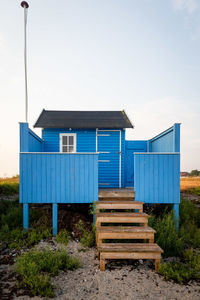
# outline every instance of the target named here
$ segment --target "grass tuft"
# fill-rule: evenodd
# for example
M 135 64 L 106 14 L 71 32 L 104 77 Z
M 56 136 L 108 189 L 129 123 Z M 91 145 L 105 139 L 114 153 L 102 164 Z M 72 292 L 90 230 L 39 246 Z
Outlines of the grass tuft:
M 63 229 L 65 230 L 60 230 L 58 234 L 56 236 L 56 241 L 61 244 L 68 245 L 69 240 L 70 238 L 70 234 L 66 231 L 68 230 Z
M 0 185 L 0 194 L 7 195 L 11 195 L 18 194 L 19 192 L 19 183 L 15 182 L 11 182 L 5 183 L 6 182 L 1 182 Z
M 167 214 L 166 214 L 161 218 L 156 218 L 155 216 L 151 215 L 149 219 L 149 226 L 154 228 L 156 230 L 155 241 L 164 251 L 163 257 L 164 256 L 166 257 L 171 256 L 177 256 L 181 255 L 184 249 L 184 243 L 181 237 L 179 237 L 178 231 L 177 231 L 175 222 L 174 221 L 174 215 L 172 211 Z
M 48 250 L 40 250 L 34 249 L 17 258 L 16 263 L 14 267 L 15 271 L 20 275 L 19 287 L 29 289 L 33 296 L 38 295 L 45 297 L 54 297 L 54 288 L 50 280 L 50 276 L 56 276 L 60 270 L 74 270 L 80 267 L 80 262 L 77 258 L 69 256 L 65 250 L 58 250 L 55 252 Z
M 181 284 L 185 284 L 189 282 L 191 280 L 195 280 L 200 279 L 200 254 L 195 253 L 194 249 L 190 249 L 184 252 L 184 262 L 182 263 L 169 263 L 161 264 L 159 267 L 159 273 L 164 276 L 165 280 L 169 280 L 171 279 Z
M 82 220 L 81 219 L 77 225 L 78 230 L 81 232 L 82 236 L 80 240 L 81 244 L 84 246 L 88 247 L 92 247 L 96 246 L 96 229 L 95 225 L 92 224 L 92 229 L 89 231 L 86 227 Z

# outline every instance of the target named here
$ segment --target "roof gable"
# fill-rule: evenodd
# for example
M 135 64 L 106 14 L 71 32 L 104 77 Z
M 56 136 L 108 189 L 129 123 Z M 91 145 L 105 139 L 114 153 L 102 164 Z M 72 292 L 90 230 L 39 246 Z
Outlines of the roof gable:
M 111 128 L 115 129 L 126 128 L 133 128 L 132 124 L 124 111 L 55 111 L 43 110 L 40 115 L 34 126 L 40 128 Z

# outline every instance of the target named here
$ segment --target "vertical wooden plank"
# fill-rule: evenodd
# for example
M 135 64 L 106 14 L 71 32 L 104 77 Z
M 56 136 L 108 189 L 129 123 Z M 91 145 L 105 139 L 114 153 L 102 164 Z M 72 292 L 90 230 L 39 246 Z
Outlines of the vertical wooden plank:
M 174 157 L 175 155 L 174 159 L 175 159 L 174 166 L 175 170 L 174 168 L 174 200 L 175 198 L 174 202 L 179 203 L 180 203 L 180 154 L 175 154 Z
M 70 203 L 75 203 L 75 196 L 74 198 L 75 192 L 75 183 L 74 185 L 75 177 L 75 157 L 73 156 L 76 156 L 72 154 L 71 156 L 70 154 Z
M 29 151 L 28 138 L 28 123 L 20 123 L 20 152 L 27 152 Z
M 23 227 L 25 231 L 27 231 L 29 227 L 29 206 L 26 202 L 24 205 L 23 203 Z
M 19 162 L 19 171 L 20 169 L 19 176 L 19 184 L 20 182 L 19 187 L 19 202 L 22 203 L 23 201 L 23 189 L 22 191 L 23 184 L 23 180 L 22 176 L 23 172 L 23 158 L 22 154 L 19 154 L 19 159 L 20 157 Z
M 79 188 L 80 192 L 80 196 L 79 197 L 81 202 L 84 203 L 86 202 L 85 195 L 85 184 L 84 169 L 85 167 L 84 162 L 85 160 L 84 155 L 80 155 L 80 175 L 79 173 L 80 178 L 79 183 L 80 187 Z
M 92 158 L 89 154 L 88 157 L 88 164 L 89 168 L 88 173 L 88 182 L 89 198 L 89 202 L 92 202 L 91 198 L 93 197 L 90 195 L 93 195 L 93 188 L 92 184 L 93 186 L 92 179 L 93 176 L 91 175 L 94 174 L 89 171 L 92 170 L 93 166 L 92 159 L 90 158 Z
M 174 195 L 174 186 L 175 188 L 174 182 L 175 184 L 174 179 L 174 172 L 175 170 L 174 165 L 174 161 L 175 157 L 174 155 L 170 155 L 169 158 L 169 176 L 168 174 L 169 182 L 169 200 L 168 198 L 169 203 L 173 203 L 175 202 Z
M 52 211 L 53 209 L 52 215 L 53 221 L 52 219 L 53 227 L 53 236 L 56 236 L 57 232 L 57 228 L 58 214 L 58 207 L 57 203 L 53 203 L 52 206 Z
M 146 155 L 142 156 L 144 157 L 144 161 L 145 165 L 144 170 L 145 170 L 144 175 L 144 195 L 145 203 L 149 203 L 149 192 L 150 188 L 149 185 L 150 169 L 150 163 L 149 165 L 150 156 Z
M 175 123 L 173 127 L 174 128 L 173 133 L 173 151 L 176 152 L 180 152 L 180 123 Z
M 63 154 L 59 154 L 60 168 L 60 196 L 59 203 L 64 203 L 65 195 L 65 187 L 66 189 L 65 182 L 65 155 Z
M 65 201 L 68 203 L 70 203 L 70 157 L 71 156 L 67 155 L 65 157 L 65 178 L 66 182 L 65 187 L 66 185 L 65 196 Z
M 158 155 L 159 163 L 158 175 L 159 179 L 159 201 L 165 202 L 164 201 L 165 196 L 164 191 L 164 178 L 166 175 L 164 169 L 164 160 L 165 154 L 163 155 Z
M 150 164 L 149 169 L 150 167 L 149 172 L 149 203 L 150 203 L 154 202 L 152 200 L 154 196 L 154 171 L 153 160 L 153 156 L 151 155 L 147 155 L 149 156 Z
M 31 158 L 28 154 L 24 154 L 25 160 L 25 167 L 26 165 L 24 172 L 23 171 L 24 179 L 24 184 L 25 182 L 24 186 L 25 202 L 26 203 L 28 203 L 29 199 L 29 194 L 28 196 L 29 190 L 29 178 L 28 174 L 30 169 L 28 168 L 30 168 L 29 163 L 29 158 Z
M 51 179 L 51 162 L 50 158 L 51 158 L 49 154 L 46 154 L 46 178 L 47 176 L 46 185 L 46 201 L 47 203 L 51 203 L 52 202 L 51 187 L 50 183 Z
M 154 203 L 160 203 L 159 200 L 159 177 L 158 173 L 159 167 L 158 155 L 155 155 L 151 154 L 153 155 L 152 159 L 154 159 L 154 174 L 155 178 L 154 181 L 155 179 L 154 192 Z
M 96 155 L 94 155 L 94 201 L 98 201 L 98 154 Z

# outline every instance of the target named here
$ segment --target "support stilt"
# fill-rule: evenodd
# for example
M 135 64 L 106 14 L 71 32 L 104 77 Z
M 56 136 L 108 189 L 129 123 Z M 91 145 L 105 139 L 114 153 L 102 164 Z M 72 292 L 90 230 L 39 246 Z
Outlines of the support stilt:
M 53 211 L 52 214 L 53 220 L 52 224 L 53 222 L 53 236 L 56 236 L 57 232 L 57 228 L 58 216 L 58 205 L 54 203 L 53 203 L 52 207 Z
M 155 262 L 155 271 L 158 271 L 160 263 L 160 259 L 156 259 Z
M 29 227 L 29 204 L 23 204 L 23 226 L 25 231 L 27 231 Z
M 178 231 L 179 229 L 179 205 L 180 204 L 176 203 L 173 205 L 174 215 L 175 221 L 177 228 Z

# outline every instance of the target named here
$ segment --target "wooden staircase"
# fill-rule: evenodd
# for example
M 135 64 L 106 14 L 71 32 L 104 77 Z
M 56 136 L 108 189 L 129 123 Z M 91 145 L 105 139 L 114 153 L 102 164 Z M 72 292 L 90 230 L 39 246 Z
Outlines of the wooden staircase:
M 122 190 L 103 190 L 99 192 L 99 200 L 96 204 L 96 237 L 98 254 L 100 259 L 100 270 L 104 271 L 107 260 L 112 259 L 153 259 L 155 262 L 155 270 L 158 270 L 158 268 L 163 250 L 156 244 L 154 244 L 154 238 L 155 230 L 147 226 L 148 222 L 148 215 L 143 212 L 143 203 L 134 201 L 134 194 L 133 190 L 128 190 L 124 189 Z M 128 240 L 128 242 L 123 243 L 124 240 Z

